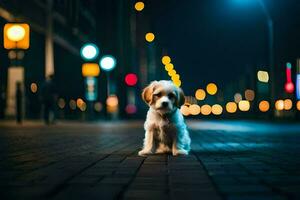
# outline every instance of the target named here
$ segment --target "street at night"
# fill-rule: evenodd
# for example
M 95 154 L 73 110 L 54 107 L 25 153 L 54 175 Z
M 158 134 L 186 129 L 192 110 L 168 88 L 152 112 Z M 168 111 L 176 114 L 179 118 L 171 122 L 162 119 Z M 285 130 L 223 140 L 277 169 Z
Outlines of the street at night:
M 38 122 L 26 122 L 21 129 L 10 123 L 0 123 L 1 159 L 1 194 L 4 199 L 109 199 L 241 199 L 299 199 L 299 185 L 300 179 L 299 168 L 300 148 L 299 139 L 300 125 L 287 123 L 278 124 L 247 121 L 189 121 L 192 140 L 192 150 L 189 156 L 153 155 L 146 157 L 141 157 L 136 154 L 140 149 L 143 136 L 142 122 L 128 122 L 124 121 L 117 124 L 100 122 L 87 124 L 79 123 L 62 122 L 54 126 L 47 127 Z
M 0 0 L 0 200 L 84 199 L 117 200 L 122 199 L 177 200 L 300 200 L 300 194 L 300 23 L 300 0 L 99 0 Z

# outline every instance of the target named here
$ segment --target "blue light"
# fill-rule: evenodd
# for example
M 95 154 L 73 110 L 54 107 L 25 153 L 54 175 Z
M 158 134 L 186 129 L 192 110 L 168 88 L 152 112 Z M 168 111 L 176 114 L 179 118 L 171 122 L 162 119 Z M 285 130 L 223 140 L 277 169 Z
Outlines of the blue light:
M 89 43 L 87 44 L 86 44 L 82 47 L 80 51 L 81 57 L 85 60 L 92 60 L 96 58 L 98 56 L 99 52 L 98 48 L 95 44 Z
M 113 56 L 109 55 L 106 55 L 102 57 L 99 64 L 100 64 L 101 69 L 103 69 L 105 71 L 110 71 L 114 69 L 116 65 L 116 60 Z
M 300 74 L 297 74 L 296 81 L 296 94 L 297 100 L 300 100 Z

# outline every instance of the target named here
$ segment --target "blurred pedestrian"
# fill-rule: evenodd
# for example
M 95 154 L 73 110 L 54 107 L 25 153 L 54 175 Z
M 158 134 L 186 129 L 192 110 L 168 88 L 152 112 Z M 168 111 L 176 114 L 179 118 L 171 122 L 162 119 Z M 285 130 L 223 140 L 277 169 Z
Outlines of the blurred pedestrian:
M 17 82 L 16 85 L 16 117 L 17 123 L 21 124 L 22 123 L 23 107 L 22 101 L 23 99 L 23 93 L 22 86 L 21 82 Z
M 55 103 L 57 99 L 56 87 L 54 81 L 54 77 L 55 76 L 51 75 L 47 77 L 45 81 L 41 86 L 41 99 L 43 106 L 43 112 L 44 120 L 46 124 L 53 124 L 55 121 Z

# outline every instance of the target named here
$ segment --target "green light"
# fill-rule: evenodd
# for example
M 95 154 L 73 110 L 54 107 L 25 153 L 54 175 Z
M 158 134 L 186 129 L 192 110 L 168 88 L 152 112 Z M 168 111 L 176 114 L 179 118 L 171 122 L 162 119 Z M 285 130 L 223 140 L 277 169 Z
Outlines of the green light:
M 92 60 L 96 58 L 98 56 L 99 52 L 98 48 L 95 44 L 89 43 L 87 44 L 86 44 L 81 48 L 80 52 L 83 59 L 88 60 Z
M 287 68 L 291 69 L 292 67 L 291 63 L 287 62 L 289 63 L 286 64 Z

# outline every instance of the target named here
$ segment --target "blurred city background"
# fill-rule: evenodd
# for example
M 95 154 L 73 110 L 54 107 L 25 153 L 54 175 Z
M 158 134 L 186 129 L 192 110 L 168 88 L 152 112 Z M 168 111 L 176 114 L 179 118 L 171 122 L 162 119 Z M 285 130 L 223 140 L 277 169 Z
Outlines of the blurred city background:
M 300 24 L 300 2 L 296 0 L 194 0 L 186 1 L 164 0 L 148 0 L 142 1 L 126 0 L 0 0 L 0 24 L 3 36 L 0 41 L 0 119 L 16 119 L 20 122 L 24 119 L 47 119 L 67 120 L 143 119 L 148 108 L 140 97 L 141 90 L 153 80 L 169 79 L 184 90 L 186 97 L 186 104 L 180 109 L 187 118 L 203 119 L 207 118 L 226 119 L 261 119 L 296 120 L 300 118 L 300 42 L 299 38 Z

